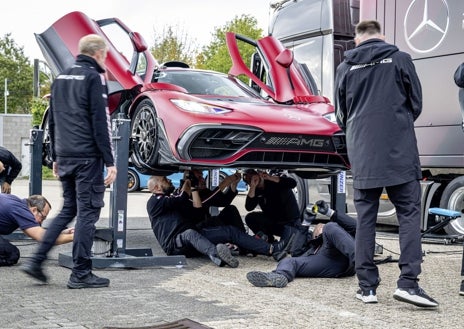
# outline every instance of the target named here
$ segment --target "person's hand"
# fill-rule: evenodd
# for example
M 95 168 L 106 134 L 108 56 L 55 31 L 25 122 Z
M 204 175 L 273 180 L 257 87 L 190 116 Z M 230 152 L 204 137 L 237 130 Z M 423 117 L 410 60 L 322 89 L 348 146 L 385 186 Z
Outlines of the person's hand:
M 68 228 L 62 231 L 63 234 L 73 234 L 75 230 L 75 229 L 73 226 L 72 228 Z
M 315 227 L 313 233 L 313 238 L 317 238 L 318 237 L 322 234 L 324 225 L 323 223 L 318 223 Z
M 260 173 L 260 176 L 265 180 L 273 181 L 274 182 L 278 183 L 280 179 L 278 176 L 272 176 L 265 172 L 261 172 L 263 173 Z
M 1 187 L 1 189 L 2 193 L 7 194 L 11 194 L 11 185 L 9 183 L 5 182 L 4 181 Z
M 105 186 L 108 186 L 114 182 L 116 178 L 117 174 L 117 169 L 115 166 L 111 166 L 106 168 L 107 169 L 107 173 L 104 179 L 104 182 Z
M 184 191 L 187 192 L 190 196 L 191 192 L 191 183 L 190 179 L 186 179 L 188 178 L 184 179 L 183 185 L 182 186 L 181 191 Z
M 250 181 L 250 188 L 256 188 L 259 183 L 260 179 L 260 176 L 258 175 L 253 175 Z
M 52 168 L 53 174 L 53 176 L 58 178 L 59 177 L 58 174 L 58 166 L 57 162 L 53 162 Z

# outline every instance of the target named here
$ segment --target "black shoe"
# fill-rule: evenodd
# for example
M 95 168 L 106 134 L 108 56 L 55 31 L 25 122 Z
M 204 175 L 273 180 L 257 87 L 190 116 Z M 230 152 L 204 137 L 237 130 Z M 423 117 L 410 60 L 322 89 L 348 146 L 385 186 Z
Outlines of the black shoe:
M 461 283 L 460 290 L 459 294 L 462 295 L 464 295 L 464 279 Z
M 22 266 L 21 269 L 23 272 L 37 280 L 38 280 L 44 283 L 47 283 L 48 279 L 46 275 L 43 273 L 41 265 L 31 261 Z
M 280 241 L 272 243 L 272 254 L 273 258 L 277 261 L 279 261 L 287 256 L 287 255 L 291 249 L 295 235 L 293 232 L 288 239 L 280 239 Z
M 246 276 L 250 283 L 257 287 L 272 287 L 281 288 L 285 287 L 288 283 L 288 279 L 283 275 L 273 272 L 268 273 L 256 271 L 248 272 Z
M 220 244 L 216 245 L 217 257 L 223 261 L 224 263 L 233 268 L 234 268 L 238 267 L 239 263 L 238 259 L 233 256 L 232 255 L 230 249 L 224 244 Z
M 97 276 L 92 273 L 87 274 L 84 278 L 78 278 L 72 274 L 71 275 L 66 286 L 70 289 L 93 288 L 97 288 L 108 287 L 110 283 L 110 280 L 106 278 L 102 278 Z
M 360 289 L 357 291 L 356 298 L 362 301 L 366 304 L 375 303 L 379 302 L 378 301 L 376 294 L 376 292 L 374 289 L 368 290 L 364 290 Z
M 393 295 L 394 299 L 415 305 L 419 307 L 436 307 L 440 304 L 431 297 L 426 294 L 424 290 L 419 287 L 417 288 L 412 288 L 406 289 L 402 288 L 398 288 Z

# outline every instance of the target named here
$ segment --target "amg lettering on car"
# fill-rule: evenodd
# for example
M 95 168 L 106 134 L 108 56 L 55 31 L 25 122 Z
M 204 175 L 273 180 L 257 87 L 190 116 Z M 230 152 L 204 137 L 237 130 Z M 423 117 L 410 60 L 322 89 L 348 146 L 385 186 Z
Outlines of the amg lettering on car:
M 305 145 L 314 147 L 318 147 L 323 148 L 325 143 L 324 139 L 307 138 L 301 137 L 272 137 L 265 141 L 266 146 L 267 145 L 282 145 L 286 146 L 290 145 L 305 146 Z

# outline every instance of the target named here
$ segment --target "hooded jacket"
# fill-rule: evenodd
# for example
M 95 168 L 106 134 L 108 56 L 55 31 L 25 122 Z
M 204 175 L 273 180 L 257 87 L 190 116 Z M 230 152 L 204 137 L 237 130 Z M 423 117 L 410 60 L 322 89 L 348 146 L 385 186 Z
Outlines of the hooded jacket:
M 420 82 L 410 55 L 401 51 L 395 46 L 387 43 L 380 39 L 370 39 L 361 43 L 355 48 L 346 52 L 344 61 L 337 67 L 335 102 L 337 121 L 346 134 L 348 156 L 350 161 L 354 188 L 363 189 L 398 185 L 422 178 L 414 126 L 414 122 L 422 111 L 422 94 Z

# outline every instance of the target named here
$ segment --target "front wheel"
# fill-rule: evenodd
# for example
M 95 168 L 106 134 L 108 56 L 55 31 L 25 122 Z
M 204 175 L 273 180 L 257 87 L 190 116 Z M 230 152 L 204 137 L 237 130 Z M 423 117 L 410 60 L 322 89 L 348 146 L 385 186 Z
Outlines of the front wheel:
M 148 168 L 157 166 L 158 156 L 158 141 L 156 119 L 156 112 L 152 103 L 148 100 L 143 100 L 137 107 L 131 119 L 131 129 L 132 151 L 131 158 L 133 163 L 140 164 L 141 167 L 147 166 Z
M 445 209 L 449 209 L 461 212 L 462 214 L 464 211 L 464 176 L 461 176 L 454 179 L 447 185 L 442 194 L 440 202 L 440 207 Z M 451 221 L 444 229 L 448 234 L 453 235 L 457 234 L 462 236 L 464 233 L 464 219 L 462 215 L 461 217 Z

